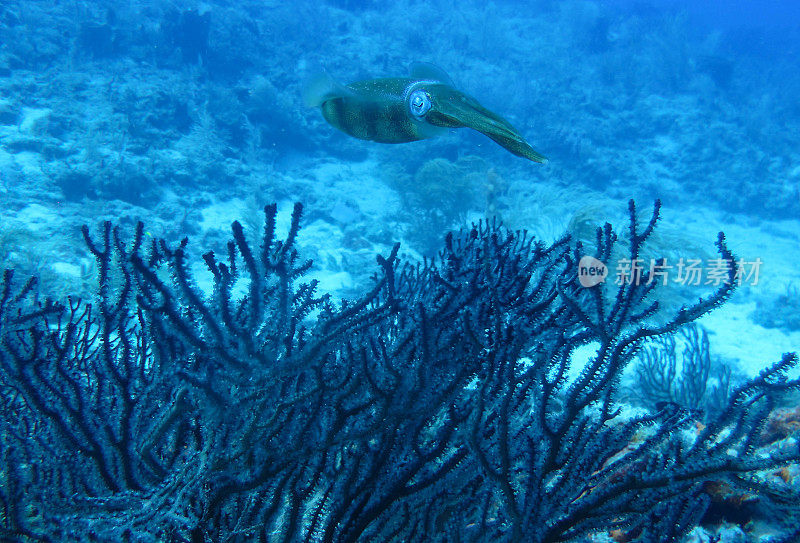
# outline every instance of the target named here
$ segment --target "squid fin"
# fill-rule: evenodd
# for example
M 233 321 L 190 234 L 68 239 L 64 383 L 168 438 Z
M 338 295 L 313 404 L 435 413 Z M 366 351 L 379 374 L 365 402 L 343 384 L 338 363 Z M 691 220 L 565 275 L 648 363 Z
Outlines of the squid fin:
M 326 101 L 335 98 L 352 95 L 353 91 L 348 88 L 337 81 L 326 72 L 322 71 L 314 74 L 306 80 L 303 90 L 303 100 L 307 107 L 319 107 Z
M 441 68 L 432 63 L 420 62 L 413 62 L 410 67 L 410 74 L 413 79 L 434 81 L 442 83 L 451 87 L 454 87 L 452 80 L 446 72 Z

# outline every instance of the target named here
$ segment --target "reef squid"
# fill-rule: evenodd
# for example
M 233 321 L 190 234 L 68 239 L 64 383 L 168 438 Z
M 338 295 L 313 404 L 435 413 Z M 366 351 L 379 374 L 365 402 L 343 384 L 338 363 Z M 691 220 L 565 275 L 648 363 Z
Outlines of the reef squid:
M 546 158 L 535 150 L 507 120 L 482 106 L 476 99 L 456 89 L 448 75 L 438 67 L 425 63 L 414 63 L 409 78 L 384 78 L 359 81 L 346 85 L 337 82 L 325 72 L 308 80 L 303 97 L 309 107 L 320 107 L 324 117 L 329 124 L 355 138 L 384 143 L 404 143 L 433 137 L 451 128 L 470 128 L 484 134 L 513 154 L 538 163 L 546 162 Z

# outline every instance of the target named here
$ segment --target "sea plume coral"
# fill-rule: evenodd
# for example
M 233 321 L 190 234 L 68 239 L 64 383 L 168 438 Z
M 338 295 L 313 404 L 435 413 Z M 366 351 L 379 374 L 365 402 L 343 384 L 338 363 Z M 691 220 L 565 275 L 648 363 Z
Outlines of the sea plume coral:
M 8 271 L 0 288 L 0 449 L 4 462 L 0 492 L 0 533 L 9 540 L 222 541 L 560 541 L 615 528 L 643 541 L 669 541 L 696 526 L 708 506 L 708 480 L 758 491 L 781 507 L 799 503 L 796 493 L 771 494 L 748 475 L 799 460 L 796 444 L 771 455 L 758 454 L 756 440 L 781 394 L 800 385 L 784 376 L 798 361 L 792 354 L 733 391 L 727 407 L 690 440 L 684 430 L 694 427 L 691 413 L 674 406 L 632 418 L 622 416 L 616 399 L 620 376 L 644 340 L 674 330 L 723 302 L 733 289 L 733 281 L 654 326 L 648 318 L 659 308 L 648 300 L 658 281 L 580 287 L 576 267 L 584 248 L 565 238 L 550 245 L 486 221 L 448 236 L 438 258 L 417 265 L 399 260 L 397 245 L 387 257 L 379 257 L 374 286 L 359 299 L 336 304 L 300 280 L 311 264 L 300 259 L 296 247 L 302 208 L 297 205 L 286 238 L 275 236 L 276 206 L 268 206 L 261 244 L 252 248 L 237 222 L 225 256 L 203 256 L 215 282 L 210 296 L 198 290 L 189 272 L 186 240 L 173 247 L 159 239 L 146 243 L 141 224 L 128 242 L 107 223 L 97 240 L 85 229 L 86 242 L 98 261 L 98 303 L 91 307 L 72 300 L 63 305 L 38 297 L 32 282 L 19 288 Z M 633 261 L 655 226 L 659 209 L 642 229 L 630 204 L 629 251 Z M 617 237 L 608 224 L 598 231 L 595 258 L 608 257 Z M 718 248 L 733 280 L 736 262 L 720 235 Z M 575 349 L 588 346 L 595 352 L 575 374 Z

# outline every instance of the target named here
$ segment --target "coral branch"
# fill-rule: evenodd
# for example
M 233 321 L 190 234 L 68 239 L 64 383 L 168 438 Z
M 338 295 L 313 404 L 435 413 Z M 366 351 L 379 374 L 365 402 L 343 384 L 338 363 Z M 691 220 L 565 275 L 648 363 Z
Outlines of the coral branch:
M 297 244 L 303 207 L 294 207 L 287 238 L 276 238 L 276 205 L 269 205 L 259 246 L 254 249 L 237 221 L 223 260 L 208 252 L 202 257 L 213 278 L 213 292 L 201 293 L 190 272 L 186 240 L 172 247 L 161 239 L 145 246 L 140 224 L 127 244 L 110 224 L 104 224 L 97 239 L 84 227 L 84 238 L 99 267 L 97 302 L 92 306 L 70 299 L 65 305 L 38 298 L 34 281 L 18 287 L 9 271 L 0 283 L 0 458 L 0 538 L 18 541 L 563 541 L 610 529 L 623 529 L 630 540 L 673 541 L 699 524 L 712 498 L 709 488 L 722 483 L 790 508 L 800 504 L 796 490 L 777 493 L 755 476 L 759 470 L 783 467 L 800 459 L 797 444 L 787 443 L 772 455 L 758 448 L 768 416 L 784 394 L 800 386 L 788 373 L 799 364 L 792 354 L 732 391 L 725 405 L 693 433 L 695 412 L 672 403 L 636 417 L 624 416 L 616 398 L 622 374 L 646 339 L 664 337 L 726 301 L 735 286 L 736 263 L 721 234 L 717 245 L 729 280 L 705 297 L 652 325 L 658 281 L 642 280 L 584 288 L 576 280 L 583 247 L 565 238 L 547 247 L 527 234 L 484 221 L 446 237 L 440 256 L 417 265 L 401 261 L 398 245 L 378 260 L 374 284 L 362 297 L 338 305 L 316 291 L 316 282 L 300 283 L 312 263 L 300 261 Z M 631 201 L 628 255 L 635 260 L 658 223 L 659 203 L 642 230 Z M 595 257 L 608 260 L 618 239 L 610 225 L 598 230 Z M 576 349 L 592 345 L 594 354 L 577 369 Z M 703 378 L 703 360 L 693 369 Z

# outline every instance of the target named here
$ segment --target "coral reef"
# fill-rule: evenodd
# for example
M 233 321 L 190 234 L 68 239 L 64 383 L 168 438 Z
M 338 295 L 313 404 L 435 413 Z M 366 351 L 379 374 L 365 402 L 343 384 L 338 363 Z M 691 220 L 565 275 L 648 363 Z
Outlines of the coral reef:
M 302 280 L 312 263 L 301 260 L 295 247 L 302 208 L 295 206 L 286 238 L 277 237 L 275 205 L 266 207 L 263 237 L 255 247 L 236 221 L 225 254 L 206 253 L 202 258 L 213 278 L 213 292 L 204 296 L 191 277 L 187 239 L 175 245 L 145 236 L 141 223 L 129 241 L 107 222 L 96 236 L 84 228 L 85 241 L 97 261 L 98 295 L 92 306 L 71 298 L 62 304 L 38 295 L 33 280 L 19 286 L 9 270 L 0 284 L 0 537 L 15 541 L 562 541 L 610 530 L 624 540 L 672 541 L 696 527 L 711 504 L 708 481 L 720 481 L 733 491 L 757 493 L 777 516 L 800 503 L 798 489 L 775 492 L 752 476 L 760 470 L 779 470 L 800 459 L 796 442 L 764 453 L 755 443 L 771 411 L 800 381 L 785 376 L 799 361 L 790 354 L 733 390 L 725 407 L 696 433 L 691 412 L 672 405 L 632 417 L 623 416 L 617 400 L 621 375 L 645 340 L 671 333 L 727 300 L 735 286 L 735 260 L 720 234 L 717 248 L 727 265 L 728 281 L 702 299 L 654 325 L 650 319 L 659 305 L 647 301 L 659 282 L 602 284 L 586 290 L 577 283 L 577 263 L 584 249 L 565 238 L 550 245 L 486 221 L 447 236 L 438 258 L 417 265 L 400 261 L 397 246 L 378 262 L 373 288 L 358 299 L 337 304 Z M 642 228 L 631 201 L 628 250 L 634 260 L 655 227 L 659 208 Z M 597 231 L 595 258 L 610 256 L 616 239 L 610 224 Z M 594 354 L 583 363 L 573 355 L 588 345 Z
M 639 400 L 652 409 L 663 402 L 672 402 L 691 410 L 700 410 L 699 418 L 704 418 L 703 413 L 717 415 L 727 403 L 732 386 L 732 369 L 723 362 L 712 358 L 707 331 L 694 322 L 678 330 L 677 335 L 682 351 L 679 361 L 676 335 L 668 335 L 657 338 L 647 344 L 637 356 L 637 362 L 635 366 L 635 394 Z
M 771 413 L 762 432 L 760 439 L 762 443 L 769 443 L 795 435 L 800 434 L 800 406 L 796 406 L 777 409 Z
M 784 293 L 770 296 L 757 300 L 755 309 L 751 314 L 751 318 L 755 323 L 768 328 L 777 328 L 789 331 L 800 331 L 800 289 L 795 285 L 787 284 Z
M 439 249 L 440 241 L 447 230 L 464 221 L 468 212 L 476 205 L 481 185 L 486 182 L 486 176 L 481 170 L 485 163 L 476 157 L 464 157 L 454 162 L 441 158 L 434 158 L 423 163 L 412 177 L 402 172 L 395 172 L 386 179 L 400 194 L 403 205 L 403 211 L 409 223 L 408 237 L 424 255 L 433 256 Z

